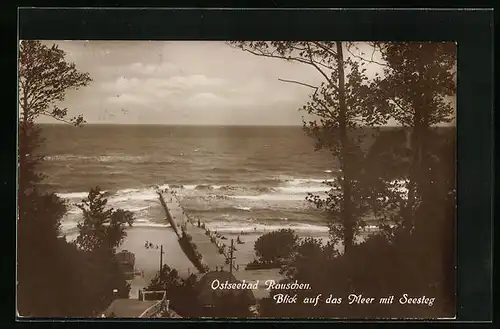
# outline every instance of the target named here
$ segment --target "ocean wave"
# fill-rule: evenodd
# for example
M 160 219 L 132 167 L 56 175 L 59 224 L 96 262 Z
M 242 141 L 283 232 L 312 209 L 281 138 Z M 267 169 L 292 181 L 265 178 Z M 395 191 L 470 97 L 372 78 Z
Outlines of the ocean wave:
M 248 191 L 260 193 L 270 193 L 276 191 L 276 189 L 272 187 L 258 186 L 238 185 L 225 185 L 221 186 L 218 186 L 217 190 L 225 191 L 230 192 L 244 191 Z
M 172 159 L 168 160 L 162 159 L 145 159 L 142 161 L 136 163 L 141 164 L 146 164 L 163 165 L 167 165 L 180 163 L 176 160 Z
M 199 184 L 201 185 L 196 185 L 194 188 L 194 189 L 199 190 L 213 190 L 214 188 L 214 187 L 208 184 Z
M 84 161 L 107 162 L 136 162 L 145 161 L 149 159 L 144 156 L 120 155 L 85 155 L 65 154 L 60 155 L 49 155 L 44 158 L 47 161 Z
M 261 234 L 284 229 L 289 229 L 293 230 L 297 233 L 314 233 L 324 235 L 329 235 L 329 227 L 326 225 L 317 225 L 300 222 L 282 223 L 278 224 L 270 222 L 271 223 L 254 223 L 232 222 L 206 222 L 205 224 L 210 230 L 222 233 L 235 234 Z M 367 233 L 374 233 L 380 230 L 377 225 L 367 225 L 360 231 Z M 393 227 L 395 225 L 389 225 Z
M 251 207 L 239 206 L 235 206 L 234 208 L 239 210 L 246 211 L 251 211 L 252 208 Z
M 236 195 L 228 196 L 229 199 L 238 199 L 255 200 L 260 201 L 258 200 L 273 201 L 304 201 L 306 196 L 298 194 L 262 194 L 258 195 Z
M 251 181 L 252 184 L 265 185 L 270 185 L 275 186 L 280 184 L 287 180 L 285 180 L 278 178 L 265 178 L 263 179 L 259 179 Z
M 330 190 L 329 186 L 324 184 L 325 180 L 317 179 L 295 178 L 282 183 L 281 186 L 272 187 L 257 185 L 249 185 L 248 183 L 219 185 L 211 184 L 192 184 L 188 185 L 174 184 L 163 184 L 140 188 L 127 188 L 114 191 L 105 191 L 110 203 L 121 203 L 139 201 L 157 201 L 157 191 L 161 190 L 165 192 L 171 190 L 182 194 L 181 191 L 198 191 L 198 197 L 202 197 L 199 192 L 210 192 L 206 196 L 218 197 L 218 199 L 239 199 L 262 200 L 303 200 L 308 193 L 320 193 Z M 62 198 L 80 201 L 88 196 L 88 192 L 63 192 L 56 194 Z M 403 191 L 405 187 L 398 187 L 398 190 Z M 276 179 L 269 179 L 268 181 L 276 182 Z
M 159 199 L 155 191 L 150 189 L 144 189 L 136 192 L 134 192 L 124 193 L 119 191 L 114 195 L 113 195 L 108 198 L 109 202 L 115 202 L 137 201 L 151 201 Z
M 137 220 L 137 225 L 146 226 L 151 225 L 155 226 L 162 225 L 163 215 L 158 199 L 157 191 L 161 190 L 165 191 L 172 190 L 181 198 L 185 198 L 188 213 L 218 213 L 231 216 L 241 217 L 245 213 L 251 213 L 253 218 L 257 221 L 276 220 L 293 222 L 302 219 L 292 214 L 272 219 L 272 212 L 292 210 L 292 212 L 302 209 L 307 192 L 320 193 L 328 188 L 321 179 L 311 178 L 273 177 L 262 181 L 271 182 L 277 186 L 248 185 L 248 182 L 222 185 L 204 183 L 183 185 L 166 183 L 141 187 L 130 187 L 112 191 L 107 191 L 108 205 L 116 209 L 119 208 L 133 212 Z M 62 231 L 68 232 L 76 228 L 75 219 L 81 216 L 81 210 L 74 205 L 88 196 L 88 192 L 64 192 L 57 195 L 70 201 L 70 206 L 67 217 L 68 221 L 63 224 Z
M 220 214 L 218 213 L 224 214 L 233 213 L 244 212 L 248 212 L 252 211 L 252 207 L 240 205 L 233 205 L 235 206 L 223 207 L 216 207 L 210 206 L 197 208 L 191 207 L 186 207 L 185 209 L 188 214 L 211 213 Z M 262 209 L 260 210 L 265 210 L 269 211 L 269 209 Z
M 216 167 L 212 167 L 209 171 L 216 173 L 252 173 L 258 171 L 255 169 L 243 167 L 230 167 L 224 168 Z
M 327 226 L 307 224 L 303 223 L 277 224 L 268 224 L 258 223 L 252 224 L 241 222 L 207 222 L 206 225 L 210 230 L 212 230 L 223 233 L 232 233 L 237 234 L 241 233 L 252 234 L 252 233 L 259 234 L 265 233 L 282 229 L 291 229 L 299 233 L 328 233 L 329 231 Z
M 145 211 L 150 209 L 150 207 L 148 206 L 131 206 L 127 207 L 122 207 L 122 209 L 127 210 L 133 212 L 140 212 Z
M 278 190 L 287 194 L 298 194 L 317 193 L 321 193 L 329 191 L 332 187 L 325 185 L 320 185 L 316 186 L 295 186 L 283 187 L 279 187 Z
M 230 192 L 245 191 L 259 193 L 270 193 L 276 191 L 276 188 L 271 187 L 259 186 L 251 186 L 246 184 L 242 185 L 232 185 L 228 184 L 226 185 L 196 184 L 185 185 L 175 184 L 163 184 L 154 188 L 164 191 L 173 190 L 182 190 L 213 191 Z
M 335 181 L 331 178 L 329 179 L 307 178 L 293 178 L 286 181 L 288 185 L 296 186 L 298 185 L 317 184 L 326 184 L 327 182 L 331 182 Z
M 78 228 L 76 222 L 62 222 L 61 225 L 60 235 L 65 236 L 70 238 L 70 240 L 74 240 L 78 234 Z M 136 220 L 132 226 L 130 227 L 127 226 L 127 229 L 140 228 L 171 228 L 170 224 L 166 223 L 167 224 L 156 223 L 148 221 L 144 221 Z
M 60 198 L 67 199 L 83 199 L 87 197 L 89 192 L 69 192 L 67 193 L 56 193 Z

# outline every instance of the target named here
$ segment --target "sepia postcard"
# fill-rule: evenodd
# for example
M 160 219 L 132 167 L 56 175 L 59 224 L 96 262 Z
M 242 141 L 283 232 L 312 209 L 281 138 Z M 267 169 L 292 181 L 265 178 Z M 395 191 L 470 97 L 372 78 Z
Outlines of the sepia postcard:
M 452 42 L 241 41 L 170 41 L 20 40 L 19 45 L 18 87 L 19 95 L 18 148 L 17 311 L 22 318 L 213 318 L 430 319 L 456 318 L 455 169 L 457 44 Z

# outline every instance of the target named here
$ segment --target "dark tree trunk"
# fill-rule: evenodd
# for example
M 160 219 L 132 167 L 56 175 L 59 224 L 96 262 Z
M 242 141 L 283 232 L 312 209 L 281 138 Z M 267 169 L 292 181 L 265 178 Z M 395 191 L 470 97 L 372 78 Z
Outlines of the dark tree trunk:
M 343 202 L 342 211 L 344 246 L 344 252 L 348 253 L 353 245 L 354 233 L 354 225 L 351 207 L 352 201 L 351 177 L 350 173 L 349 156 L 349 143 L 347 129 L 347 108 L 345 94 L 345 87 L 344 64 L 342 42 L 336 42 L 338 71 L 339 77 L 338 85 L 339 93 L 339 122 L 340 144 L 340 162 L 343 175 Z

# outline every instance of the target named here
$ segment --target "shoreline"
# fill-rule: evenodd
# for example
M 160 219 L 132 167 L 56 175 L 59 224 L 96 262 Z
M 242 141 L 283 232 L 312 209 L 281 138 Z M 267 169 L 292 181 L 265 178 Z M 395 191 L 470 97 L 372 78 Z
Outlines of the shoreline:
M 117 252 L 127 250 L 135 254 L 136 258 L 135 268 L 143 274 L 128 281 L 131 285 L 131 289 L 129 293 L 129 298 L 137 298 L 139 289 L 146 287 L 159 271 L 160 265 L 160 250 L 155 248 L 151 249 L 145 249 L 145 242 L 150 241 L 154 246 L 163 244 L 163 265 L 168 265 L 171 269 L 175 269 L 180 277 L 186 278 L 192 273 L 199 277 L 205 274 L 200 274 L 184 253 L 179 245 L 177 235 L 171 227 L 157 227 L 133 226 L 126 229 L 127 235 L 121 246 L 117 248 Z M 280 273 L 278 268 L 246 270 L 246 265 L 255 259 L 254 242 L 267 232 L 239 235 L 244 244 L 235 244 L 236 250 L 233 254 L 235 258 L 234 265 L 239 269 L 232 272 L 237 281 L 258 283 L 257 289 L 252 289 L 255 298 L 259 300 L 269 297 L 270 292 L 267 288 L 266 281 L 273 281 L 278 282 L 284 278 Z M 329 238 L 328 234 L 321 232 L 296 234 L 301 238 L 311 237 L 320 239 L 325 243 Z M 234 233 L 224 233 L 230 244 L 231 237 L 236 241 L 238 234 Z M 228 271 L 230 266 L 226 265 L 223 270 Z

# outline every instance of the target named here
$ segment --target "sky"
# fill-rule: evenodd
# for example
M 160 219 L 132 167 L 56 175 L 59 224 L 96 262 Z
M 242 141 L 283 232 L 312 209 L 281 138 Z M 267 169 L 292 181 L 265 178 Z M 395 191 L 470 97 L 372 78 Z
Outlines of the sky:
M 305 113 L 297 110 L 308 101 L 312 89 L 299 85 L 282 82 L 277 79 L 297 80 L 316 86 L 324 80 L 321 74 L 310 66 L 298 63 L 292 63 L 277 59 L 259 57 L 232 47 L 221 41 L 82 41 L 43 41 L 48 45 L 55 43 L 66 52 L 68 61 L 75 63 L 78 70 L 89 73 L 94 80 L 89 86 L 67 92 L 66 99 L 61 105 L 68 108 L 69 116 L 82 114 L 88 123 L 122 124 L 259 125 L 301 125 Z M 373 65 L 367 69 L 369 74 L 380 70 L 379 65 Z M 50 123 L 55 121 L 45 117 L 40 119 L 39 123 Z

